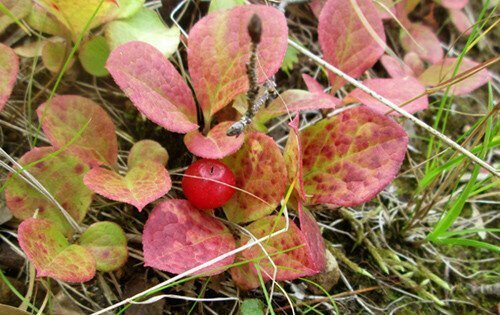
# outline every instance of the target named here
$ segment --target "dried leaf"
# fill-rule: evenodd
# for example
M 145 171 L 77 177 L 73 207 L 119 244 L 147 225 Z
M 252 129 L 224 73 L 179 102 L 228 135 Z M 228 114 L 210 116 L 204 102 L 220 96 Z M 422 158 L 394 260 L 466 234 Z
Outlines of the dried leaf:
M 125 234 L 121 227 L 116 224 L 111 222 L 102 221 L 93 224 L 82 234 L 79 240 L 79 244 L 90 252 L 94 257 L 96 261 L 96 266 L 97 270 L 107 272 L 115 270 L 119 268 L 125 264 L 128 255 L 127 242 Z
M 351 0 L 329 0 L 325 5 L 320 15 L 318 29 L 319 43 L 324 54 L 324 59 L 331 64 L 353 77 L 358 77 L 375 64 L 378 59 L 382 56 L 384 49 L 375 39 L 366 27 L 369 26 L 381 40 L 385 43 L 385 36 L 382 21 L 372 1 L 368 0 L 358 0 L 354 2 Z M 332 87 L 332 91 L 336 91 L 344 85 L 345 81 L 329 72 L 330 83 Z M 357 4 L 368 24 L 364 25 L 360 17 L 357 13 L 353 3 Z
M 20 165 L 24 166 L 44 158 L 48 158 L 27 169 L 78 223 L 82 221 L 86 214 L 92 199 L 92 192 L 83 183 L 83 175 L 90 169 L 84 162 L 75 156 L 65 152 L 49 157 L 48 156 L 56 151 L 54 147 L 42 147 L 33 149 L 21 157 L 18 161 Z M 32 217 L 38 209 L 38 217 L 51 220 L 65 235 L 69 235 L 73 232 L 69 224 L 58 208 L 43 195 L 32 187 L 19 176 L 12 178 L 5 191 L 7 205 L 15 217 L 22 220 Z
M 107 62 L 107 68 L 116 82 L 139 110 L 143 114 L 152 121 L 170 131 L 184 133 L 197 129 L 197 110 L 191 90 L 172 64 L 165 58 L 161 52 L 151 45 L 141 42 L 129 42 L 113 50 Z
M 144 227 L 143 239 L 144 261 L 147 266 L 177 274 L 181 273 L 213 259 L 234 249 L 235 243 L 231 232 L 219 221 L 205 212 L 194 208 L 187 200 L 171 199 L 158 204 L 151 213 Z M 217 274 L 225 270 L 224 266 L 231 264 L 235 258 L 231 256 L 196 273 Z
M 395 104 L 399 106 L 409 100 L 425 93 L 425 87 L 416 79 L 412 77 L 404 77 L 406 78 L 384 79 L 368 79 L 362 82 L 365 86 L 391 101 Z M 382 103 L 358 88 L 355 88 L 344 100 L 345 103 L 355 102 L 357 101 L 369 107 L 374 110 L 383 114 L 390 112 L 390 115 L 400 116 L 400 114 L 394 111 Z M 426 95 L 424 95 L 402 107 L 402 108 L 411 114 L 428 108 L 428 99 Z
M 51 220 L 30 218 L 21 223 L 18 230 L 18 237 L 19 243 L 28 258 L 35 266 L 38 277 L 48 276 L 62 281 L 71 282 L 86 282 L 94 277 L 96 270 L 96 263 L 91 253 L 83 247 L 78 245 L 70 245 L 64 236 Z
M 185 135 L 184 140 L 186 146 L 190 152 L 199 157 L 210 159 L 221 159 L 236 152 L 242 145 L 244 140 L 244 136 L 233 137 L 235 136 L 227 136 L 226 133 L 229 128 L 234 122 L 232 121 L 227 121 L 219 124 L 210 130 L 206 136 L 196 130 Z
M 76 155 L 93 167 L 103 165 L 114 166 L 117 160 L 118 150 L 114 124 L 108 114 L 97 104 L 91 100 L 77 95 L 61 95 L 55 97 L 49 102 L 42 104 L 37 110 L 38 117 L 44 131 L 53 146 L 58 148 L 63 146 L 73 139 L 78 132 L 83 130 L 83 133 L 66 149 Z
M 456 58 L 445 58 L 440 63 L 432 65 L 421 74 L 418 79 L 423 84 L 427 86 L 435 86 L 442 82 L 446 81 L 452 78 L 455 69 L 457 65 L 458 59 Z M 477 73 L 454 85 L 450 88 L 450 92 L 456 95 L 465 95 L 470 93 L 486 83 L 492 78 L 486 69 L 482 69 Z M 479 65 L 479 64 L 467 58 L 463 58 L 456 73 L 456 76 L 474 67 Z
M 444 56 L 440 41 L 431 28 L 420 23 L 412 23 L 407 28 L 409 35 L 405 30 L 401 30 L 400 35 L 401 43 L 404 49 L 408 52 L 412 51 L 416 53 L 425 61 L 432 63 L 438 63 Z
M 214 114 L 224 107 L 237 95 L 248 90 L 248 81 L 245 66 L 249 59 L 250 51 L 250 38 L 247 32 L 247 26 L 252 14 L 258 14 L 262 21 L 262 32 L 261 41 L 258 47 L 258 82 L 261 83 L 279 70 L 287 48 L 288 31 L 285 16 L 278 10 L 270 6 L 258 5 L 237 6 L 231 10 L 217 11 L 208 15 L 196 23 L 189 33 L 188 52 L 188 62 L 192 83 L 204 114 L 205 121 L 209 122 Z
M 164 166 L 167 164 L 169 157 L 167 150 L 161 146 L 158 142 L 151 140 L 142 140 L 135 143 L 131 149 L 128 156 L 128 168 L 131 169 L 137 165 L 145 161 L 151 161 L 155 162 Z
M 303 153 L 304 185 L 306 194 L 310 196 L 306 203 L 310 204 L 328 203 L 342 206 L 355 206 L 370 200 L 394 179 L 404 159 L 408 138 L 403 128 L 398 124 L 389 118 L 365 107 L 358 107 L 344 111 L 337 116 L 330 117 L 302 131 L 301 138 Z
M 5 45 L 0 43 L 0 111 L 2 111 L 9 98 L 11 94 L 16 81 L 19 68 L 19 60 L 14 51 L 9 47 Z
M 151 161 L 144 161 L 130 169 L 124 178 L 113 171 L 102 168 L 94 168 L 85 175 L 84 182 L 93 191 L 110 199 L 134 205 L 140 212 L 146 205 L 158 199 L 167 193 L 171 187 L 171 182 L 169 174 L 162 164 Z
M 285 162 L 279 148 L 273 139 L 262 133 L 252 132 L 247 135 L 244 143 L 241 149 L 236 153 L 224 159 L 224 163 L 235 173 L 236 186 L 244 191 L 235 191 L 234 195 L 223 208 L 225 213 L 229 220 L 236 223 L 249 222 L 262 217 L 272 212 L 277 206 L 284 195 L 287 177 Z
M 141 41 L 149 44 L 158 49 L 161 53 L 167 57 L 173 54 L 177 49 L 180 39 L 180 30 L 175 26 L 168 28 L 165 26 L 160 17 L 155 11 L 144 8 L 128 19 L 114 21 L 105 26 L 105 35 L 112 50 L 123 44 L 134 41 Z

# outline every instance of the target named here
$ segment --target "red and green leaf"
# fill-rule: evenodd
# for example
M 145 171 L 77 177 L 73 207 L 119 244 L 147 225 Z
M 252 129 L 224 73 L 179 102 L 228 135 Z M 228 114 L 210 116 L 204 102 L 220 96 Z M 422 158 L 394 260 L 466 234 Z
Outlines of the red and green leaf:
M 340 100 L 325 93 L 313 93 L 302 90 L 296 90 L 288 90 L 284 92 L 277 98 L 266 108 L 261 109 L 255 116 L 254 121 L 258 124 L 263 124 L 271 119 L 278 117 L 284 114 L 289 114 L 305 110 L 324 109 L 333 109 L 340 104 Z
M 144 161 L 130 169 L 127 174 L 123 177 L 113 171 L 102 168 L 94 168 L 85 175 L 84 182 L 93 191 L 110 199 L 130 204 L 134 206 L 140 211 L 148 204 L 158 199 L 167 193 L 171 187 L 171 182 L 169 174 L 163 165 L 152 161 Z
M 128 255 L 127 242 L 125 234 L 121 227 L 116 224 L 111 222 L 102 221 L 93 224 L 82 234 L 79 240 L 79 244 L 90 252 L 94 257 L 96 261 L 96 266 L 97 270 L 107 272 L 115 270 L 119 268 L 125 264 Z
M 131 149 L 128 156 L 128 168 L 131 169 L 141 163 L 146 161 L 150 161 L 155 162 L 164 166 L 167 164 L 169 157 L 167 150 L 161 146 L 158 142 L 151 140 L 142 140 L 135 143 Z
M 83 132 L 76 139 L 66 150 L 79 157 L 91 166 L 107 165 L 112 167 L 116 164 L 118 153 L 118 148 L 114 124 L 110 117 L 100 106 L 90 99 L 75 95 L 62 95 L 60 96 L 55 96 L 52 100 L 41 105 L 37 110 L 38 117 L 44 131 L 53 146 L 57 148 L 64 146 L 75 138 L 79 132 Z
M 202 211 L 195 208 L 186 200 L 173 199 L 164 201 L 156 206 L 151 213 L 144 227 L 143 240 L 144 262 L 146 266 L 177 274 L 184 272 L 200 265 L 235 249 L 235 240 L 228 228 L 215 218 Z M 206 273 L 213 275 L 224 271 L 226 266 L 233 262 L 235 256 L 231 256 L 197 272 L 197 274 Z
M 226 121 L 219 124 L 210 130 L 205 137 L 200 131 L 193 131 L 185 135 L 184 140 L 187 149 L 196 156 L 209 159 L 221 159 L 236 152 L 242 145 L 244 140 L 244 136 L 237 137 L 225 135 L 227 131 L 234 122 L 235 121 Z
M 412 51 L 416 53 L 425 61 L 432 63 L 438 63 L 443 57 L 443 49 L 441 48 L 441 44 L 438 38 L 430 27 L 424 25 L 419 23 L 412 23 L 407 28 L 408 34 L 405 30 L 401 30 L 400 37 L 401 43 L 404 49 L 408 52 Z
M 122 45 L 112 51 L 106 66 L 117 84 L 132 101 L 139 111 L 152 121 L 168 130 L 173 132 L 186 133 L 197 129 L 197 108 L 191 90 L 172 64 L 158 49 L 144 42 L 133 41 Z
M 298 211 L 299 215 L 300 229 L 303 235 L 306 242 L 306 246 L 308 253 L 311 268 L 318 272 L 324 271 L 326 264 L 325 252 L 326 250 L 325 244 L 318 224 L 313 216 L 307 208 L 303 207 L 302 201 L 298 201 Z
M 331 64 L 353 77 L 358 77 L 374 65 L 384 52 L 384 47 L 380 45 L 374 37 L 375 33 L 379 39 L 385 43 L 385 35 L 382 21 L 372 1 L 368 0 L 328 0 L 321 11 L 318 28 L 319 43 L 324 54 L 324 59 Z M 331 73 L 329 75 L 332 91 L 336 91 L 345 84 L 344 80 Z M 357 11 L 361 11 L 363 18 L 367 23 L 362 23 L 362 18 L 358 15 Z M 358 4 L 355 8 L 353 4 Z M 370 32 L 367 27 L 371 28 Z
M 312 268 L 305 239 L 302 233 L 293 221 L 289 221 L 289 226 L 287 231 L 279 234 L 262 243 L 265 253 L 260 246 L 256 245 L 246 250 L 241 253 L 242 260 L 253 260 L 249 265 L 250 269 L 255 275 L 257 273 L 254 264 L 258 264 L 263 277 L 265 281 L 270 280 L 274 273 L 274 267 L 268 257 L 268 254 L 274 264 L 277 268 L 276 280 L 292 280 L 297 278 L 314 274 L 320 272 Z M 286 227 L 286 217 L 268 216 L 258 220 L 247 226 L 247 230 L 256 238 L 261 238 Z M 246 236 L 242 236 L 241 243 L 244 244 L 250 239 Z M 251 283 L 256 283 L 252 281 L 245 286 L 249 288 Z
M 252 132 L 247 135 L 243 146 L 238 152 L 224 159 L 224 163 L 234 172 L 236 185 L 241 190 L 237 190 L 232 197 L 223 208 L 225 213 L 229 220 L 236 223 L 249 222 L 261 218 L 270 213 L 277 207 L 285 192 L 287 177 L 285 162 L 279 148 L 273 139 L 262 133 Z
M 44 160 L 27 169 L 47 190 L 58 202 L 78 223 L 82 221 L 86 214 L 92 199 L 92 192 L 83 183 L 83 176 L 90 168 L 77 157 L 65 152 L 52 156 L 48 155 L 55 153 L 56 149 L 52 147 L 33 148 L 17 161 L 22 167 L 43 159 Z M 65 235 L 69 235 L 73 232 L 69 224 L 60 211 L 54 204 L 20 177 L 15 175 L 9 182 L 5 192 L 7 205 L 15 217 L 22 220 L 32 217 L 37 209 L 38 217 L 51 220 Z
M 439 63 L 433 65 L 426 69 L 418 78 L 421 83 L 428 86 L 435 86 L 452 78 L 455 69 L 458 63 L 458 58 L 445 58 Z M 451 93 L 458 95 L 466 95 L 485 84 L 492 78 L 486 69 L 482 69 L 477 73 L 453 85 L 450 89 Z M 463 58 L 456 73 L 457 76 L 466 71 L 479 65 L 479 64 L 467 58 Z
M 260 43 L 257 50 L 258 56 L 257 78 L 260 84 L 279 70 L 287 48 L 288 30 L 285 16 L 278 10 L 270 6 L 258 5 L 248 5 L 246 6 L 239 6 L 229 10 L 217 11 L 206 16 L 196 23 L 189 33 L 188 50 L 188 63 L 192 82 L 202 109 L 206 122 L 210 121 L 212 116 L 230 102 L 237 95 L 248 90 L 248 81 L 245 66 L 249 59 L 251 42 L 247 30 L 248 23 L 253 14 L 257 14 L 262 20 L 262 34 Z
M 388 99 L 398 106 L 420 95 L 420 97 L 405 105 L 402 108 L 411 114 L 428 108 L 428 99 L 425 93 L 425 87 L 415 78 L 408 76 L 404 78 L 396 78 L 386 79 L 387 78 L 368 79 L 362 82 L 367 87 Z M 380 113 L 384 114 L 389 112 L 392 115 L 400 115 L 382 103 L 358 88 L 355 88 L 344 100 L 345 103 L 355 102 L 357 101 Z
M 309 197 L 306 203 L 311 204 L 328 203 L 343 206 L 355 206 L 370 200 L 394 179 L 404 159 L 408 138 L 403 128 L 398 124 L 389 118 L 365 107 L 357 107 L 345 111 L 336 116 L 325 119 L 301 132 L 301 138 L 303 157 L 304 185 L 306 193 Z
M 301 145 L 299 137 L 299 114 L 289 124 L 290 130 L 285 148 L 283 154 L 287 170 L 288 178 L 288 184 L 290 185 L 295 181 L 295 189 L 300 199 L 306 199 L 305 195 L 303 183 L 302 151 Z
M 18 230 L 18 237 L 19 243 L 28 258 L 34 265 L 36 269 L 38 277 L 48 276 L 62 281 L 71 282 L 84 282 L 93 278 L 96 271 L 96 263 L 94 258 L 90 252 L 82 246 L 76 245 L 70 245 L 65 237 L 56 226 L 56 223 L 49 220 L 30 218 L 21 223 Z
M 5 45 L 0 43 L 0 111 L 2 111 L 9 98 L 11 94 L 17 78 L 17 74 L 19 70 L 19 59 L 14 51 L 9 47 Z

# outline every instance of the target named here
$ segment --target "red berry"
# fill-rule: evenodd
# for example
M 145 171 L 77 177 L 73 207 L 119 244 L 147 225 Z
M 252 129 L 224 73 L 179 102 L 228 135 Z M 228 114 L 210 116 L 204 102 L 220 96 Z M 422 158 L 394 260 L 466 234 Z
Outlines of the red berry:
M 224 205 L 232 196 L 234 192 L 234 188 L 227 185 L 235 186 L 235 178 L 233 172 L 224 164 L 216 160 L 206 159 L 201 159 L 190 165 L 186 171 L 184 176 L 182 182 L 182 186 L 184 194 L 190 203 L 195 207 L 199 209 L 213 209 Z M 203 178 L 204 179 L 189 177 L 194 176 Z M 228 185 L 221 184 L 214 181 L 222 182 Z

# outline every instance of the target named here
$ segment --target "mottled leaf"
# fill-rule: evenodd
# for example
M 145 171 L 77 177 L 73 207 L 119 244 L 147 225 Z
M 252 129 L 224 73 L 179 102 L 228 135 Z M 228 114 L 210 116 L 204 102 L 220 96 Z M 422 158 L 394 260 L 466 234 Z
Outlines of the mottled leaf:
M 403 78 L 384 78 L 368 79 L 362 82 L 365 86 L 388 99 L 400 107 L 405 102 L 425 93 L 425 87 L 416 79 L 412 77 L 407 77 Z M 369 107 L 374 110 L 383 114 L 389 112 L 389 114 L 399 116 L 400 114 L 390 109 L 390 108 L 358 88 L 355 88 L 344 100 L 345 103 L 355 102 L 357 101 Z M 425 109 L 428 107 L 428 99 L 426 94 L 401 107 L 411 114 Z
M 438 3 L 439 3 L 444 7 L 448 8 L 449 9 L 461 9 L 466 6 L 469 1 L 470 0 L 439 0 Z
M 119 268 L 125 264 L 128 254 L 126 235 L 120 226 L 111 222 L 102 221 L 93 224 L 82 234 L 79 240 L 79 244 L 90 252 L 94 257 L 96 261 L 96 266 L 97 270 L 107 272 L 115 270 Z
M 0 43 L 0 110 L 1 112 L 9 98 L 11 94 L 16 81 L 19 68 L 19 60 L 14 51 L 9 47 L 5 45 Z
M 302 90 L 288 90 L 284 92 L 270 104 L 268 108 L 261 109 L 256 115 L 254 120 L 258 123 L 263 124 L 273 118 L 275 118 L 288 113 L 293 113 L 304 110 L 327 109 L 333 109 L 342 101 L 325 93 L 312 93 Z
M 373 32 L 377 35 L 379 39 L 385 43 L 385 36 L 382 21 L 372 1 L 368 0 L 359 0 L 354 2 L 350 0 L 330 0 L 325 5 L 320 15 L 318 29 L 319 43 L 324 54 L 324 59 L 336 67 L 353 77 L 358 77 L 374 65 L 384 52 L 384 47 L 380 45 L 372 35 Z M 344 80 L 330 73 L 329 75 L 332 91 L 336 91 L 345 84 Z M 362 20 L 356 11 L 360 10 L 368 25 L 363 24 Z M 353 2 L 357 4 L 359 10 L 353 6 Z M 372 32 L 369 31 L 367 27 L 371 28 Z
M 248 81 L 245 66 L 249 59 L 250 51 L 250 38 L 247 32 L 247 25 L 252 15 L 257 13 L 262 21 L 262 32 L 261 41 L 258 47 L 258 60 L 257 75 L 259 84 L 279 70 L 287 48 L 288 31 L 285 16 L 278 10 L 270 6 L 258 5 L 246 5 L 223 11 L 217 11 L 206 16 L 194 25 L 189 34 L 188 51 L 188 62 L 192 83 L 204 114 L 206 122 L 210 121 L 211 117 L 230 102 L 237 95 L 248 90 Z
M 177 274 L 181 273 L 200 265 L 235 249 L 234 238 L 227 227 L 215 218 L 202 211 L 195 208 L 186 200 L 171 199 L 158 204 L 151 213 L 144 227 L 143 240 L 144 262 L 146 266 Z M 231 256 L 196 273 L 217 274 L 225 270 L 224 266 L 231 264 L 235 256 Z
M 169 174 L 162 164 L 151 161 L 144 161 L 130 169 L 124 178 L 115 172 L 102 168 L 95 167 L 84 176 L 84 183 L 95 192 L 108 198 L 113 200 L 127 203 L 133 205 L 140 211 L 148 204 L 158 199 L 167 193 L 171 187 L 171 182 Z
M 303 156 L 304 185 L 306 193 L 309 197 L 306 203 L 311 204 L 328 203 L 343 206 L 355 206 L 370 200 L 394 179 L 404 159 L 408 138 L 403 128 L 398 124 L 389 118 L 365 107 L 357 107 L 345 111 L 336 116 L 325 119 L 301 132 Z
M 408 76 L 414 76 L 414 73 L 412 69 L 406 64 L 402 61 L 397 58 L 387 55 L 385 55 L 381 57 L 380 61 L 391 78 L 404 78 Z
M 168 28 L 165 26 L 160 17 L 155 11 L 144 8 L 128 19 L 113 21 L 106 26 L 105 35 L 112 50 L 123 44 L 134 41 L 140 41 L 148 43 L 158 49 L 161 53 L 167 57 L 174 53 L 177 49 L 180 39 L 180 30 L 175 26 Z
M 92 192 L 83 183 L 83 174 L 88 171 L 89 167 L 77 157 L 65 152 L 49 157 L 47 156 L 57 151 L 52 147 L 33 148 L 17 161 L 22 167 L 46 157 L 47 159 L 32 166 L 28 170 L 78 223 L 82 221 L 86 214 L 92 199 Z M 57 207 L 43 195 L 18 176 L 12 179 L 5 190 L 5 194 L 7 205 L 15 217 L 22 220 L 32 217 L 38 209 L 38 217 L 51 220 L 65 235 L 69 235 L 73 232 L 69 224 Z
M 295 115 L 297 116 L 289 124 L 290 130 L 285 148 L 283 154 L 287 170 L 288 178 L 288 184 L 291 185 L 295 180 L 295 189 L 300 199 L 305 199 L 305 195 L 303 183 L 302 153 L 301 145 L 299 139 L 299 115 Z
M 41 57 L 42 57 L 43 64 L 50 72 L 57 73 L 61 70 L 67 58 L 67 45 L 65 42 L 57 41 L 47 41 L 44 46 L 43 44 Z M 72 58 L 69 63 L 68 68 L 70 68 L 74 63 L 74 59 Z
M 93 167 L 101 165 L 115 166 L 117 160 L 118 150 L 114 124 L 108 114 L 97 104 L 91 100 L 77 95 L 62 95 L 60 96 L 55 96 L 52 100 L 41 105 L 37 110 L 38 119 L 41 123 L 43 130 L 53 146 L 60 147 L 66 144 L 74 138 L 77 134 L 83 130 L 82 134 L 66 149 L 77 156 Z
M 458 58 L 445 58 L 440 63 L 432 65 L 419 76 L 419 81 L 423 84 L 429 86 L 435 86 L 452 78 L 455 69 L 458 63 Z M 468 94 L 479 87 L 487 83 L 491 77 L 486 69 L 483 69 L 472 76 L 469 77 L 460 82 L 453 85 L 450 90 L 454 95 L 464 95 Z M 456 76 L 474 67 L 479 65 L 479 64 L 467 58 L 463 58 L 457 71 Z
M 71 282 L 84 282 L 93 278 L 96 271 L 96 263 L 94 258 L 90 252 L 82 246 L 69 244 L 65 237 L 56 226 L 56 223 L 49 220 L 30 218 L 21 223 L 18 230 L 18 237 L 19 243 L 28 258 L 34 265 L 36 269 L 38 277 L 48 276 L 62 281 Z
M 309 259 L 309 266 L 317 272 L 323 272 L 326 266 L 326 262 L 325 253 L 326 249 L 324 241 L 318 224 L 312 215 L 307 208 L 303 207 L 302 201 L 298 201 L 298 209 L 300 225 L 300 229 L 304 237 Z
M 243 146 L 238 152 L 224 159 L 224 163 L 233 171 L 235 175 L 236 186 L 244 191 L 235 191 L 234 195 L 223 208 L 225 213 L 229 220 L 236 223 L 249 222 L 262 217 L 272 212 L 278 205 L 284 195 L 287 178 L 285 163 L 284 159 L 277 145 L 273 139 L 261 133 L 256 132 L 252 132 L 247 135 Z
M 137 108 L 150 120 L 170 131 L 184 133 L 197 129 L 197 111 L 191 90 L 172 64 L 167 60 L 159 50 L 148 44 L 141 42 L 129 42 L 113 50 L 107 62 L 107 68 L 116 82 L 132 101 Z
M 304 237 L 299 229 L 291 220 L 287 231 L 277 235 L 262 243 L 264 248 L 278 269 L 276 277 L 276 280 L 293 280 L 297 278 L 317 273 L 318 271 L 311 268 L 308 250 Z M 261 238 L 286 227 L 286 217 L 268 216 L 255 221 L 246 227 L 248 231 L 257 238 Z M 250 260 L 255 260 L 250 263 L 250 267 L 256 272 L 254 264 L 258 264 L 265 282 L 271 278 L 274 272 L 273 266 L 266 255 L 262 250 L 261 247 L 256 245 L 246 250 L 241 253 L 243 259 Z M 246 236 L 242 236 L 241 243 L 244 244 L 250 239 Z
M 229 270 L 231 277 L 234 283 L 242 290 L 251 290 L 256 288 L 260 286 L 260 282 L 256 271 L 253 267 L 252 263 L 242 263 L 247 261 L 240 255 L 242 254 L 237 254 L 235 259 L 235 263 L 241 263 L 243 264 L 236 265 Z
M 219 124 L 210 130 L 206 137 L 199 131 L 193 131 L 185 135 L 184 140 L 186 146 L 190 152 L 199 157 L 210 159 L 220 159 L 232 154 L 238 150 L 242 145 L 244 140 L 244 136 L 233 137 L 235 136 L 226 136 L 227 131 L 234 122 L 235 121 L 227 121 Z
M 29 0 L 2 0 L 1 3 L 16 19 L 21 19 L 28 15 L 31 10 L 32 6 L 32 2 Z M 3 10 L 0 10 L 0 35 L 4 31 L 6 27 L 15 22 L 11 17 L 3 13 Z
M 61 24 L 65 25 L 67 29 L 71 32 L 73 38 L 75 41 L 84 30 L 86 25 L 92 19 L 89 29 L 96 27 L 109 19 L 108 15 L 114 6 L 119 5 L 119 1 L 113 0 L 105 0 L 93 20 L 92 17 L 101 0 L 38 0 L 37 2 L 49 12 L 54 15 Z
M 456 9 L 451 9 L 448 11 L 449 15 L 452 22 L 459 32 L 464 34 L 465 35 L 469 35 L 471 32 L 473 28 L 473 24 L 472 23 L 464 12 L 460 10 Z
M 90 40 L 85 43 L 82 47 L 78 56 L 83 68 L 92 75 L 100 77 L 109 75 L 109 73 L 105 67 L 105 65 L 110 53 L 110 48 L 106 40 L 103 36 L 95 36 Z
M 400 40 L 403 47 L 407 52 L 412 51 L 416 53 L 425 61 L 432 63 L 438 63 L 444 56 L 440 41 L 431 28 L 420 23 L 412 23 L 407 28 L 408 34 L 405 29 L 400 31 Z
M 167 150 L 161 146 L 158 142 L 151 140 L 142 140 L 135 143 L 131 149 L 128 156 L 128 168 L 130 169 L 144 161 L 153 161 L 164 166 L 167 164 L 169 157 Z

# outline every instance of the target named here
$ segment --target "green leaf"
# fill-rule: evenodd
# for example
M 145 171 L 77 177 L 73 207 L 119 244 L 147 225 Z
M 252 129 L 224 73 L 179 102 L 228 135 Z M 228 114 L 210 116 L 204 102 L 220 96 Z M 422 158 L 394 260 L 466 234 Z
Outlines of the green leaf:
M 30 13 L 25 19 L 26 23 L 32 28 L 40 32 L 53 35 L 64 36 L 67 31 L 66 27 L 57 20 L 53 15 L 48 12 L 42 7 L 38 5 L 34 5 Z
M 103 221 L 92 224 L 82 235 L 79 240 L 80 245 L 89 250 L 96 259 L 96 266 L 97 270 L 107 272 L 115 270 L 119 268 L 125 264 L 128 255 L 127 242 L 125 234 L 121 227 L 114 223 Z
M 215 11 L 233 8 L 234 7 L 245 4 L 245 0 L 214 0 L 210 1 L 210 4 L 208 12 L 211 13 Z
M 96 270 L 96 263 L 91 253 L 83 247 L 78 245 L 70 245 L 68 241 L 52 221 L 44 219 L 39 219 L 31 218 L 21 223 L 18 230 L 18 237 L 19 243 L 28 258 L 34 265 L 37 271 L 37 277 L 48 276 L 60 280 L 70 282 L 84 282 L 93 278 Z
M 169 157 L 167 150 L 161 146 L 158 142 L 151 140 L 142 140 L 135 143 L 131 149 L 129 153 L 128 160 L 128 168 L 131 169 L 135 166 L 145 161 L 151 161 L 156 162 L 164 166 L 167 164 Z
M 289 71 L 293 70 L 294 65 L 298 63 L 299 59 L 298 58 L 299 53 L 298 50 L 293 47 L 289 45 L 288 44 L 287 50 L 286 50 L 283 62 L 281 66 L 281 70 L 290 75 Z
M 265 307 L 262 301 L 258 299 L 245 299 L 242 304 L 240 310 L 241 315 L 263 315 L 264 313 L 264 307 Z
M 100 77 L 109 75 L 109 73 L 105 67 L 105 64 L 108 58 L 110 53 L 110 49 L 107 43 L 105 38 L 102 36 L 96 36 L 90 40 L 85 43 L 82 47 L 79 56 L 79 58 L 83 68 L 89 73 L 95 76 Z
M 121 45 L 133 41 L 142 41 L 148 43 L 158 49 L 167 57 L 174 53 L 177 49 L 180 39 L 180 30 L 174 26 L 170 28 L 166 27 L 156 12 L 143 8 L 136 14 L 128 19 L 113 21 L 106 26 L 105 35 L 112 50 Z
M 2 0 L 0 3 L 0 35 L 4 31 L 6 27 L 13 23 L 17 23 L 22 25 L 19 20 L 23 18 L 28 15 L 32 7 L 32 2 L 29 0 Z

